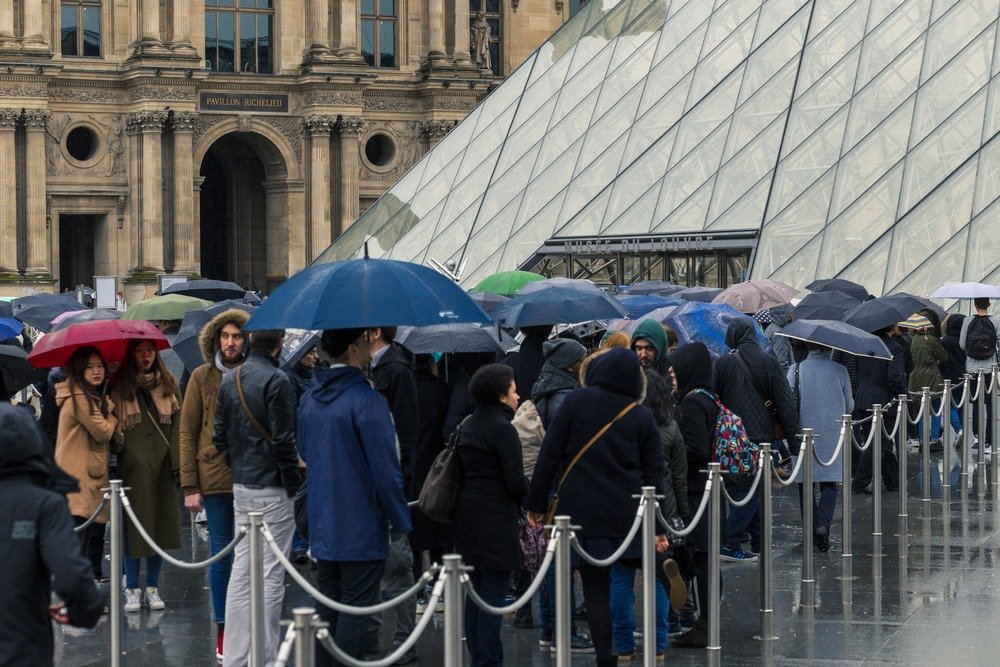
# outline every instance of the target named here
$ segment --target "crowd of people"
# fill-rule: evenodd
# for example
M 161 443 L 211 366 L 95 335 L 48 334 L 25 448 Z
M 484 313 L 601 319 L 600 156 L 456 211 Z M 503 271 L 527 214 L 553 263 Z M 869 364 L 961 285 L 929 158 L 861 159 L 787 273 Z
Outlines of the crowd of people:
M 655 487 L 663 514 L 676 531 L 688 525 L 703 496 L 706 466 L 715 459 L 719 413 L 725 408 L 739 415 L 751 443 L 774 443 L 780 467 L 792 467 L 803 428 L 813 428 L 819 458 L 834 457 L 841 414 L 864 418 L 875 404 L 888 404 L 897 396 L 994 367 L 1000 322 L 981 298 L 972 317 L 924 311 L 877 334 L 893 354 L 892 361 L 853 356 L 775 336 L 781 325 L 767 311 L 731 321 L 725 336 L 730 352 L 715 359 L 700 341 L 681 345 L 671 328 L 653 319 L 641 321 L 631 335 L 611 331 L 583 339 L 549 326 L 523 328 L 520 348 L 500 358 L 488 353 L 413 354 L 396 340 L 396 327 L 328 330 L 292 367 L 279 367 L 285 331 L 244 331 L 249 315 L 239 308 L 219 313 L 204 327 L 199 341 L 204 363 L 184 378 L 176 378 L 151 340 L 132 340 L 121 363 L 109 366 L 96 347 L 83 346 L 41 386 L 40 425 L 27 410 L 0 404 L 0 529 L 12 539 L 0 543 L 0 561 L 24 574 L 0 590 L 0 613 L 17 621 L 0 623 L 0 664 L 52 661 L 50 619 L 92 628 L 106 605 L 94 583 L 106 580 L 104 549 L 108 510 L 97 513 L 111 474 L 118 477 L 140 522 L 161 550 L 180 548 L 182 510 L 205 513 L 212 556 L 231 542 L 250 512 L 260 512 L 279 549 L 304 566 L 312 565 L 316 589 L 341 603 L 365 607 L 408 590 L 443 553 L 461 553 L 478 595 L 496 607 L 524 592 L 538 569 L 526 546 L 554 511 L 571 516 L 581 548 L 598 560 L 616 552 L 629 533 L 641 487 Z M 661 660 L 670 643 L 679 648 L 704 648 L 708 638 L 709 525 L 721 526 L 723 560 L 739 563 L 758 559 L 760 488 L 744 507 L 723 507 L 720 516 L 703 519 L 686 539 L 657 535 L 656 637 L 650 638 Z M 599 666 L 628 662 L 636 656 L 635 575 L 641 562 L 642 537 L 636 537 L 612 567 L 597 567 L 573 553 L 572 565 L 583 586 L 579 605 L 588 633 L 573 628 L 572 651 L 594 654 Z M 219 657 L 223 665 L 247 665 L 250 648 L 248 543 L 242 540 L 232 555 L 211 565 L 208 575 Z M 123 611 L 164 610 L 172 594 L 161 586 L 162 559 L 131 524 L 125 531 Z M 407 503 L 418 497 L 433 462 L 451 441 L 460 462 L 462 480 L 450 524 L 432 520 Z M 345 615 L 316 604 L 338 647 L 359 660 L 381 655 L 381 617 Z M 465 604 L 465 641 L 476 667 L 503 664 L 502 617 L 483 612 L 470 600 Z M 829 551 L 842 462 L 814 468 L 815 549 Z M 870 494 L 872 483 L 899 488 L 892 439 L 855 456 L 852 492 Z M 278 557 L 264 549 L 265 654 L 270 661 L 277 654 L 285 575 Z M 516 614 L 515 630 L 537 630 L 540 648 L 554 646 L 555 567 L 546 572 L 535 602 Z M 411 634 L 418 614 L 433 613 L 424 594 L 391 612 L 393 649 Z M 959 447 L 976 441 L 961 432 L 961 413 L 954 408 L 945 423 L 933 422 L 931 438 L 939 443 L 942 428 L 955 428 Z M 736 501 L 748 498 L 753 476 L 727 475 L 726 488 Z M 872 480 L 872 454 L 882 456 L 882 480 Z M 48 572 L 61 603 L 50 608 Z M 334 665 L 332 656 L 319 649 L 317 663 Z M 38 613 L 26 611 L 25 599 L 38 603 Z M 397 664 L 417 661 L 414 649 Z

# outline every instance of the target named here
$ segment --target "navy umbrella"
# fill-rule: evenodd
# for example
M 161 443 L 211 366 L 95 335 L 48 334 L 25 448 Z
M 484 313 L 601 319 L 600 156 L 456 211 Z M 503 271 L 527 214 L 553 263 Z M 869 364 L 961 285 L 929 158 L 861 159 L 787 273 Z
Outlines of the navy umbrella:
M 627 288 L 627 294 L 634 295 L 656 294 L 665 295 L 675 293 L 686 289 L 682 286 L 678 285 L 669 282 L 657 280 L 646 280 L 637 282 Z
M 285 336 L 280 355 L 280 368 L 285 369 L 291 369 L 300 361 L 305 354 L 318 345 L 321 337 L 322 331 L 294 329 L 286 329 Z
M 446 353 L 475 353 L 486 352 L 502 354 L 517 346 L 517 341 L 502 332 L 499 339 L 496 330 L 492 327 L 486 327 L 469 323 L 432 325 L 424 327 L 400 327 L 395 340 L 415 354 Z
M 690 301 L 695 301 L 700 302 L 711 303 L 714 298 L 724 290 L 722 288 L 718 288 L 702 286 L 691 287 L 675 292 L 671 295 L 674 298 Z
M 178 356 L 188 371 L 192 372 L 199 366 L 205 363 L 201 352 L 199 339 L 201 331 L 210 320 L 220 313 L 232 308 L 236 308 L 252 314 L 256 308 L 241 301 L 235 300 L 227 300 L 202 309 L 187 312 L 177 333 L 172 343 L 171 348 Z
M 526 284 L 517 292 L 517 295 L 523 295 L 542 290 L 557 287 L 588 291 L 598 290 L 600 289 L 593 281 L 586 279 L 575 279 L 557 276 L 556 277 L 533 281 Z
M 490 292 L 480 291 L 471 291 L 467 293 L 474 303 L 488 314 L 511 299 L 510 297 Z
M 57 295 L 46 293 L 38 293 L 12 300 L 14 317 L 32 326 L 40 331 L 47 333 L 52 329 L 51 323 L 57 316 L 69 311 L 77 311 L 88 310 L 88 308 L 77 301 L 69 292 Z
M 359 328 L 382 326 L 423 326 L 435 324 L 465 322 L 489 324 L 489 318 L 454 281 L 433 269 L 413 263 L 383 259 L 366 258 L 312 265 L 283 282 L 256 311 L 247 326 L 248 330 L 295 328 L 317 330 Z
M 627 317 L 627 312 L 617 300 L 600 290 L 581 290 L 563 287 L 554 287 L 519 296 L 512 299 L 492 313 L 492 317 L 498 324 L 508 327 L 521 327 L 551 324 L 564 324 L 595 320 Z
M 832 320 L 839 320 L 849 311 L 858 306 L 861 302 L 856 298 L 846 293 L 835 290 L 818 292 L 806 295 L 792 310 L 793 319 Z
M 796 319 L 775 333 L 776 335 L 821 345 L 853 355 L 892 360 L 892 354 L 879 337 L 844 322 L 825 320 Z
M 27 361 L 27 353 L 20 347 L 13 345 L 0 345 L 0 384 L 10 394 L 29 385 L 44 380 L 48 372 L 48 369 L 36 369 Z M 7 400 L 9 396 L 0 396 L 0 399 Z
M 919 299 L 905 294 L 897 294 L 877 298 L 862 303 L 844 315 L 841 320 L 867 332 L 872 333 L 885 329 L 907 319 L 913 314 L 926 307 Z
M 4 301 L 0 300 L 0 317 L 13 317 L 13 304 L 9 301 Z
M 639 295 L 623 294 L 615 297 L 626 308 L 629 318 L 634 319 L 641 319 L 643 315 L 660 308 L 680 305 L 681 301 L 673 298 L 661 296 L 653 294 L 645 295 Z
M 859 301 L 864 301 L 869 299 L 871 295 L 865 287 L 857 283 L 839 278 L 817 279 L 805 287 L 812 292 L 819 293 L 833 291 L 838 291 L 853 297 Z
M 103 309 L 93 309 L 85 311 L 73 311 L 60 317 L 56 323 L 51 326 L 53 332 L 66 328 L 71 325 L 87 321 L 104 320 L 116 320 L 122 318 L 123 313 L 117 310 Z
M 172 284 L 161 291 L 163 295 L 172 294 L 181 294 L 215 302 L 218 302 L 231 299 L 240 301 L 246 297 L 247 291 L 235 283 L 227 281 L 203 279 Z

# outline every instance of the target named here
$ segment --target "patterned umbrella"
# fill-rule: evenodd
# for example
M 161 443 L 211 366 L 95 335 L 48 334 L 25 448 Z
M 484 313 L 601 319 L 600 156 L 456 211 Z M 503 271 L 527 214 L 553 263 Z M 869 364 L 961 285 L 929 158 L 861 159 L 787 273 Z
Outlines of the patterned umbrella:
M 724 304 L 732 307 L 741 313 L 752 314 L 763 308 L 768 308 L 789 303 L 791 299 L 799 294 L 798 290 L 786 284 L 773 280 L 763 279 L 749 281 L 732 285 L 719 294 L 712 300 L 712 304 Z

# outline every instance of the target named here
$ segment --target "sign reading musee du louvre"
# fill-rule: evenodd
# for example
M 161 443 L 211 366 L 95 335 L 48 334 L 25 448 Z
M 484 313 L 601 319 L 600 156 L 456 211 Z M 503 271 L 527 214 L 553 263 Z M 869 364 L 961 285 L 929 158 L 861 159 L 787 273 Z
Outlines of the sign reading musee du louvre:
M 200 111 L 209 111 L 247 112 L 266 113 L 287 113 L 289 108 L 288 95 L 282 94 L 229 93 L 219 92 L 201 92 L 199 101 Z

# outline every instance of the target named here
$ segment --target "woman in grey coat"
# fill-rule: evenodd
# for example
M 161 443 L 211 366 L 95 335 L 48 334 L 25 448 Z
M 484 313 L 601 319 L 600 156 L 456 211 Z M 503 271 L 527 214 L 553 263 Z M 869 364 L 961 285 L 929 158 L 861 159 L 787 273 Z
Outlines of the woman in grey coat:
M 792 365 L 788 372 L 788 380 L 797 403 L 800 427 L 813 429 L 815 453 L 825 463 L 833 458 L 840 436 L 839 424 L 843 415 L 852 413 L 854 406 L 850 378 L 845 367 L 831 360 L 831 349 L 808 343 L 808 357 L 800 363 Z M 802 464 L 813 466 L 814 491 L 819 488 L 819 503 L 813 496 L 814 512 L 816 519 L 814 542 L 817 549 L 824 552 L 829 549 L 829 535 L 837 498 L 837 484 L 842 478 L 842 458 L 840 454 L 830 467 L 822 467 L 814 460 Z M 800 500 L 802 497 L 802 473 L 801 468 L 795 481 L 799 483 Z

